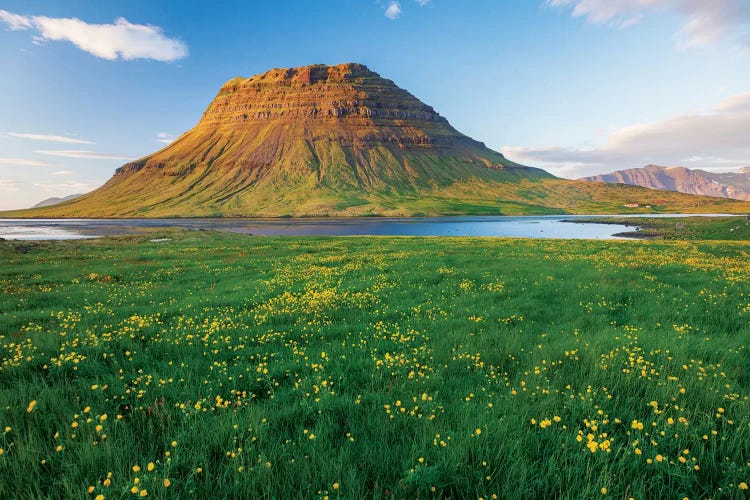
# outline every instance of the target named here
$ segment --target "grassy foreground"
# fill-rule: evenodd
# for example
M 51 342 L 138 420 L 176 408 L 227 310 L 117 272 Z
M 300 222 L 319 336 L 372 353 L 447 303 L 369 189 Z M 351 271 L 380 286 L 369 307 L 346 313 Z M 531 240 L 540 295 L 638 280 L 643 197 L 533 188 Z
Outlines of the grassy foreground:
M 70 243 L 20 244 L 0 241 L 0 498 L 131 498 L 135 497 L 390 498 L 745 498 L 750 477 L 750 246 L 739 242 L 605 242 L 449 238 L 258 238 L 216 233 L 168 233 L 171 241 L 156 243 L 143 236 Z

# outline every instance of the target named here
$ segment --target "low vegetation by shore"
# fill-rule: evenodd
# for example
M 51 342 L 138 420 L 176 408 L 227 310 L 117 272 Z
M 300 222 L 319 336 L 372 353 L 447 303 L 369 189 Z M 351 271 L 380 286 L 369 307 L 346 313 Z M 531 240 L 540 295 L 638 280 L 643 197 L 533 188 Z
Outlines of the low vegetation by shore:
M 742 498 L 750 480 L 750 380 L 748 376 L 750 325 L 750 251 L 746 243 L 729 241 L 594 241 L 457 238 L 262 238 L 210 232 L 173 232 L 77 242 L 35 243 L 0 242 L 0 459 L 0 498 L 260 497 L 267 498 Z
M 740 217 L 686 217 L 664 218 L 649 218 L 595 217 L 569 221 L 633 226 L 634 230 L 616 234 L 619 236 L 640 239 L 689 240 L 714 240 L 745 241 L 750 240 L 750 219 L 745 216 Z

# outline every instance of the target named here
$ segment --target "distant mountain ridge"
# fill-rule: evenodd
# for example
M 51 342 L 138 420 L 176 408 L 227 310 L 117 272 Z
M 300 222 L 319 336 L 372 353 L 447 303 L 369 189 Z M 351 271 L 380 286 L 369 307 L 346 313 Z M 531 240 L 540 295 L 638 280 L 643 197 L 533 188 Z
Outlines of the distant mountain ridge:
M 32 208 L 38 208 L 50 206 L 69 201 L 70 201 L 83 196 L 82 192 L 81 194 L 75 194 L 63 197 L 54 197 L 46 199 L 36 204 Z
M 698 169 L 690 169 L 683 167 L 669 167 L 654 165 L 648 165 L 644 167 L 617 171 L 607 174 L 585 177 L 579 180 L 594 182 L 601 182 L 625 184 L 653 189 L 672 191 L 696 195 L 718 197 L 750 201 L 750 167 L 743 167 L 738 172 L 716 173 Z

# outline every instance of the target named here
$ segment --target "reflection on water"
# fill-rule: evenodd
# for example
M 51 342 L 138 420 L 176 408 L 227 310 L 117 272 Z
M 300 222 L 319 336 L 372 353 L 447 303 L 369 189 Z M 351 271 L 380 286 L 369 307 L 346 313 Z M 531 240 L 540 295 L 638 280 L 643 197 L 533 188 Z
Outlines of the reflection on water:
M 87 236 L 79 232 L 52 225 L 44 225 L 7 223 L 6 221 L 0 220 L 0 238 L 11 240 L 69 240 L 95 237 L 97 236 Z
M 473 236 L 582 239 L 615 239 L 614 234 L 634 229 L 624 225 L 607 225 L 582 222 L 572 223 L 562 221 L 579 219 L 584 216 L 558 216 L 496 216 L 462 217 L 396 218 L 315 218 L 291 219 L 0 219 L 0 237 L 7 239 L 31 240 L 52 239 L 72 239 L 143 233 L 157 229 L 178 228 L 197 230 L 217 230 L 256 235 L 279 236 L 295 236 L 310 235 L 333 236 L 375 235 L 386 236 Z

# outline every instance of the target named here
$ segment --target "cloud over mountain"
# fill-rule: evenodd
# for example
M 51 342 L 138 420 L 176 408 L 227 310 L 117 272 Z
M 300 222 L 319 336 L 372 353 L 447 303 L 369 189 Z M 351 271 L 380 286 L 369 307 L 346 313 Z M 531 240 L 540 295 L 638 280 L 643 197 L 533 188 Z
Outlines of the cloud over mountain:
M 53 142 L 73 144 L 94 144 L 94 142 L 65 136 L 40 134 L 22 133 L 8 133 L 8 136 L 16 138 L 32 140 L 38 141 Z
M 546 0 L 546 4 L 555 7 L 572 7 L 573 16 L 585 18 L 589 23 L 610 23 L 619 27 L 625 27 L 639 22 L 643 16 L 656 12 L 668 12 L 684 18 L 683 26 L 675 35 L 678 45 L 682 48 L 708 45 L 723 39 L 735 39 L 741 45 L 750 46 L 750 3 L 746 0 Z
M 398 19 L 400 17 L 402 10 L 399 2 L 391 1 L 386 9 L 385 14 L 386 17 L 392 20 Z
M 121 155 L 116 155 L 84 150 L 40 150 L 35 153 L 51 156 L 80 159 L 99 160 L 117 160 L 124 161 L 131 160 L 134 158 Z
M 750 144 L 747 139 L 750 128 L 750 93 L 727 98 L 708 111 L 681 114 L 658 122 L 633 125 L 622 129 L 610 135 L 602 147 L 594 149 L 575 149 L 556 146 L 540 148 L 508 147 L 502 149 L 503 154 L 516 161 L 543 167 L 565 177 L 578 177 L 599 173 L 604 169 L 621 169 L 650 163 L 699 167 L 706 169 L 727 169 L 747 165 L 750 161 Z
M 48 41 L 69 41 L 80 49 L 98 57 L 109 60 L 121 59 L 125 60 L 146 59 L 168 62 L 184 58 L 188 55 L 187 45 L 181 40 L 167 37 L 159 26 L 134 24 L 123 18 L 116 19 L 113 24 L 90 24 L 77 18 L 54 18 L 42 16 L 26 16 L 0 10 L 0 20 L 12 31 L 32 30 L 38 33 L 33 39 L 37 43 Z

